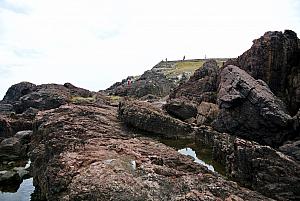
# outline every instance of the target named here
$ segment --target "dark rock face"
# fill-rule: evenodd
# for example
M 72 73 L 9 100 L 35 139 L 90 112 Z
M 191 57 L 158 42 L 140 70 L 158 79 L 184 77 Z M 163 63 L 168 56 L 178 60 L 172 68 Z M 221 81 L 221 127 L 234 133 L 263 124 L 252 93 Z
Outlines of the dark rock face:
M 4 185 L 9 185 L 13 183 L 20 183 L 21 179 L 18 173 L 14 171 L 0 171 L 0 180 L 1 186 Z
M 159 109 L 154 107 L 150 104 L 145 102 L 131 101 L 120 102 L 119 109 L 119 115 L 123 122 L 139 129 L 150 132 L 163 135 L 163 136 L 171 138 L 177 138 L 178 136 L 185 137 L 191 137 L 192 129 L 190 125 L 186 123 L 167 115 L 163 113 L 163 111 Z
M 217 161 L 221 162 L 226 168 L 226 172 L 229 177 L 240 183 L 276 200 L 300 200 L 300 165 L 289 157 L 275 150 L 268 146 L 263 146 L 253 142 L 244 140 L 224 133 L 220 133 L 208 127 L 202 126 L 196 132 L 196 138 L 201 145 L 211 146 L 213 150 L 213 158 Z
M 33 126 L 33 121 L 32 117 L 28 117 L 24 115 L 0 115 L 0 139 L 3 138 L 12 137 L 16 132 L 24 130 L 31 130 Z
M 219 131 L 224 132 L 228 132 L 246 139 L 254 140 L 260 143 L 276 147 L 280 145 L 290 137 L 295 137 L 295 134 L 292 128 L 293 121 L 291 116 L 287 114 L 284 105 L 281 100 L 275 96 L 264 82 L 260 80 L 256 80 L 253 78 L 243 70 L 235 66 L 229 65 L 223 69 L 220 75 L 221 78 L 218 93 L 218 104 L 221 109 L 217 118 L 213 123 L 213 127 Z
M 254 40 L 251 48 L 240 56 L 239 56 L 236 61 L 227 62 L 232 63 L 240 67 L 249 73 L 253 78 L 264 80 L 268 85 L 274 94 L 279 97 L 287 104 L 290 114 L 293 115 L 299 110 L 300 104 L 300 49 L 299 40 L 295 32 L 287 30 L 284 33 L 280 32 L 266 32 L 263 36 L 258 39 Z
M 299 164 L 300 162 L 300 140 L 292 142 L 291 141 L 284 144 L 283 146 L 279 147 L 279 150 L 283 153 L 290 156 L 294 157 L 294 159 L 298 160 Z
M 94 93 L 89 91 L 85 89 L 79 88 L 69 83 L 63 85 L 53 84 L 45 84 L 36 86 L 36 85 L 27 82 L 23 82 L 18 84 L 14 85 L 8 89 L 7 93 L 3 100 L 4 103 L 9 103 L 13 105 L 13 108 L 16 113 L 20 114 L 24 112 L 30 108 L 34 108 L 40 110 L 45 110 L 59 107 L 61 105 L 65 104 L 70 101 L 71 97 L 84 97 L 84 98 L 93 96 Z
M 22 82 L 11 86 L 6 93 L 6 94 L 3 99 L 3 102 L 6 103 L 13 103 L 23 96 L 32 92 L 35 91 L 36 87 L 36 85 L 28 82 Z
M 65 83 L 63 86 L 67 88 L 67 90 L 68 88 L 71 94 L 86 98 L 86 97 L 90 97 L 94 95 L 94 93 L 88 90 L 78 87 L 77 87 L 70 83 Z
M 205 62 L 202 67 L 195 71 L 194 75 L 190 77 L 190 79 L 186 82 L 180 85 L 172 91 L 170 95 L 170 99 L 185 97 L 190 100 L 196 101 L 196 102 L 200 103 L 203 101 L 215 103 L 216 101 L 217 83 L 219 67 L 217 66 L 217 62 L 214 60 L 210 60 L 206 62 Z
M 32 166 L 36 190 L 34 199 L 39 200 L 158 200 L 207 200 L 208 197 L 213 200 L 263 200 L 272 200 L 255 192 L 240 187 L 234 182 L 227 181 L 215 173 L 211 172 L 188 157 L 182 155 L 173 149 L 146 137 L 138 137 L 137 133 L 130 132 L 118 121 L 116 108 L 104 105 L 96 107 L 88 106 L 78 106 L 70 104 L 59 108 L 40 112 L 36 118 L 36 129 L 33 135 L 33 149 L 31 153 Z
M 121 82 L 123 83 L 117 83 L 108 89 L 106 90 L 111 94 L 121 96 L 130 96 L 139 97 L 139 98 L 147 95 L 150 94 L 161 97 L 165 96 L 169 94 L 174 84 L 169 80 L 168 80 L 164 74 L 157 72 L 153 70 L 148 70 L 139 78 L 128 85 L 128 84 L 126 79 Z
M 0 161 L 3 160 L 14 160 L 19 159 L 26 156 L 26 150 L 22 145 L 19 139 L 14 137 L 10 137 L 12 138 L 7 138 L 3 140 L 0 144 Z
M 23 159 L 27 157 L 27 152 L 29 148 L 29 145 L 31 141 L 32 132 L 31 130 L 27 130 L 25 131 L 20 131 L 16 133 L 13 137 L 7 138 L 1 141 L 0 146 L 0 161 L 4 160 L 8 160 L 9 161 Z
M 164 106 L 164 108 L 170 115 L 180 119 L 183 120 L 190 119 L 188 118 L 196 117 L 197 113 L 197 105 L 183 99 L 171 99 L 173 100 L 169 100 Z
M 10 114 L 14 113 L 14 110 L 12 105 L 10 104 L 4 104 L 0 102 L 0 114 L 5 114 L 3 115 Z

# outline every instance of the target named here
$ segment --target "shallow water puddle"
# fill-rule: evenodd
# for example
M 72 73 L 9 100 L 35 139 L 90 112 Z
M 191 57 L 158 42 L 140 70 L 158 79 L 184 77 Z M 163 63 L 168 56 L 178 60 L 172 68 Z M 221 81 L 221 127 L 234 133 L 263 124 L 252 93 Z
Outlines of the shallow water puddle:
M 219 173 L 223 175 L 225 175 L 225 168 L 221 165 L 212 159 L 212 149 L 207 147 L 200 147 L 202 146 L 196 144 L 194 140 L 190 139 L 162 139 L 158 139 L 158 140 L 166 145 L 174 148 L 178 150 L 178 152 L 184 155 L 189 156 L 193 158 L 195 162 L 205 166 L 210 170 Z
M 31 178 L 26 178 L 26 175 L 21 183 L 12 183 L 12 184 L 8 186 L 9 185 L 2 186 L 0 190 L 0 201 L 30 201 L 31 199 L 31 195 L 34 191 L 33 180 L 32 176 Z M 30 159 L 25 165 L 25 169 L 29 168 L 31 163 Z M 15 168 L 13 167 L 8 168 L 6 167 L 2 166 L 1 169 L 5 170 L 9 170 Z M 15 163 L 16 167 L 19 167 L 20 164 L 25 164 L 20 162 Z
M 34 189 L 33 182 L 33 178 L 28 178 L 30 179 L 23 180 L 23 181 L 20 186 L 17 192 L 0 192 L 0 201 L 30 201 L 31 197 L 32 192 L 33 194 Z
M 195 151 L 191 148 L 185 148 L 183 149 L 179 149 L 178 152 L 182 154 L 188 156 L 192 156 L 190 157 L 194 158 L 194 162 L 198 163 L 207 167 L 209 170 L 214 171 L 215 171 L 214 167 L 213 166 L 206 163 L 202 160 L 198 158 Z

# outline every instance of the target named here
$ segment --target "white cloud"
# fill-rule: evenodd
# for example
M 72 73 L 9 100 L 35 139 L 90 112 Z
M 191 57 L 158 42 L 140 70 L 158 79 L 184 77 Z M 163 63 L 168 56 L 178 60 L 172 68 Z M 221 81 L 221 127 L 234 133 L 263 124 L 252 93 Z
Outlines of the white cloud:
M 210 57 L 233 57 L 237 56 L 250 47 L 253 39 L 258 37 L 268 30 L 277 30 L 292 29 L 300 34 L 299 7 L 298 0 L 254 0 L 250 1 L 230 0 L 225 1 L 221 0 L 188 0 L 184 1 L 168 0 L 154 0 L 150 1 L 132 0 L 30 0 L 8 0 L 0 2 L 0 72 L 4 72 L 4 66 L 6 74 L 0 74 L 0 99 L 11 84 L 25 80 L 37 83 L 57 82 L 58 83 L 71 82 L 77 85 L 94 90 L 104 89 L 113 83 L 129 75 L 139 74 L 150 68 L 162 59 L 180 59 L 184 55 L 188 58 L 203 58 L 206 53 Z

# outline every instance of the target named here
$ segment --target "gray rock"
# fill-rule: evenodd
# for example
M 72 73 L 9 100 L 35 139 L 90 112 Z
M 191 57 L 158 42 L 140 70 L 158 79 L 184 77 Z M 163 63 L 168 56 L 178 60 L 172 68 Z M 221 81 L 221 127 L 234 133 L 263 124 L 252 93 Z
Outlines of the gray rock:
M 32 92 L 35 90 L 36 90 L 36 85 L 28 82 L 21 82 L 17 84 L 11 86 L 6 93 L 6 94 L 3 99 L 3 102 L 6 103 L 13 103 L 23 96 Z
M 0 171 L 0 183 L 3 184 L 7 184 L 19 182 L 21 181 L 21 179 L 18 173 L 14 171 Z
M 29 171 L 24 168 L 26 167 L 14 167 L 13 170 L 15 172 L 17 172 L 21 180 L 28 178 L 30 176 L 30 172 Z
M 10 137 L 12 138 L 7 138 L 3 140 L 0 144 L 0 159 L 3 160 L 14 160 L 19 159 L 26 156 L 26 147 L 22 146 L 19 139 L 15 137 Z
M 30 143 L 32 134 L 33 134 L 33 131 L 31 130 L 27 130 L 25 131 L 20 131 L 16 133 L 14 137 L 18 138 L 19 139 L 21 144 L 24 145 L 22 144 L 26 144 Z
M 218 106 L 216 104 L 205 102 L 201 102 L 201 103 L 197 108 L 198 112 L 197 119 L 197 125 L 210 125 L 216 118 L 218 116 L 219 110 Z
M 230 61 L 230 63 L 238 66 L 247 72 L 256 79 L 264 80 L 268 85 L 274 94 L 283 100 L 287 106 L 290 114 L 294 116 L 300 107 L 300 44 L 296 33 L 290 30 L 285 30 L 284 33 L 277 31 L 267 32 L 261 37 L 253 41 L 253 46 L 234 61 Z
M 180 136 L 182 138 L 190 138 L 192 131 L 192 127 L 188 124 L 172 117 L 163 113 L 163 111 L 159 109 L 154 107 L 150 104 L 146 102 L 130 101 L 125 101 L 120 103 L 119 108 L 119 116 L 123 122 L 129 125 L 142 130 L 147 131 L 151 133 L 163 135 L 165 137 L 172 138 L 176 138 Z
M 169 100 L 164 106 L 164 108 L 170 115 L 182 120 L 190 119 L 191 118 L 196 117 L 197 113 L 197 105 L 193 103 L 188 100 L 180 99 L 171 99 L 173 100 Z
M 294 158 L 300 162 L 300 140 L 293 142 L 288 142 L 283 145 L 284 146 L 279 147 L 279 150 L 287 155 L 294 157 Z
M 235 66 L 229 65 L 223 69 L 220 75 L 220 83 L 218 93 L 218 104 L 221 109 L 216 120 L 212 124 L 215 129 L 221 132 L 225 132 L 242 137 L 242 138 L 256 141 L 260 143 L 272 146 L 277 147 L 290 137 L 294 137 L 295 133 L 292 127 L 293 122 L 292 117 L 288 114 L 282 101 L 275 96 L 264 82 L 260 80 L 256 80 L 243 70 Z
M 4 104 L 0 102 L 0 114 L 10 114 L 14 113 L 13 106 L 10 104 Z

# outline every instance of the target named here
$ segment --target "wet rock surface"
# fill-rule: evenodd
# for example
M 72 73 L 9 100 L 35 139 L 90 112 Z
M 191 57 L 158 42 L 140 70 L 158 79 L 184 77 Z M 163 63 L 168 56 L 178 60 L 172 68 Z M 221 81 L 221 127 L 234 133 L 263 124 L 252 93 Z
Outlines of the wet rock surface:
M 214 60 L 210 60 L 206 62 L 205 62 L 202 67 L 195 71 L 195 73 L 190 78 L 188 81 L 180 85 L 173 90 L 170 94 L 170 99 L 184 97 L 190 100 L 200 103 L 203 101 L 215 103 L 216 102 L 217 82 L 219 68 L 216 61 Z
M 235 66 L 229 65 L 223 69 L 220 75 L 220 83 L 218 91 L 218 104 L 220 108 L 220 111 L 217 118 L 213 123 L 213 127 L 219 131 L 224 132 L 228 132 L 246 139 L 252 140 L 275 147 L 280 145 L 289 138 L 293 138 L 296 134 L 292 127 L 293 122 L 292 117 L 288 114 L 282 101 L 273 94 L 265 83 L 260 80 L 256 80 L 253 78 L 243 70 Z
M 229 200 L 233 198 L 238 198 L 246 200 L 271 200 L 255 192 L 239 187 L 236 183 L 224 180 L 221 176 L 211 172 L 188 157 L 183 156 L 175 150 L 148 138 L 142 137 L 122 126 L 122 124 L 117 118 L 116 108 L 104 105 L 101 107 L 65 105 L 57 109 L 40 112 L 36 119 L 36 130 L 34 134 L 34 141 L 35 147 L 31 153 L 33 165 L 34 182 L 36 186 L 35 199 L 60 200 L 177 200 L 193 199 L 198 200 L 204 200 L 208 197 L 215 200 Z
M 268 146 L 262 146 L 257 143 L 245 140 L 223 133 L 218 132 L 209 127 L 202 126 L 196 132 L 196 139 L 200 144 L 212 147 L 213 151 L 212 152 L 213 158 L 217 161 L 223 164 L 226 168 L 226 174 L 232 179 L 267 196 L 271 197 L 278 200 L 298 200 L 300 197 L 300 164 L 280 152 L 275 150 Z
M 157 108 L 146 102 L 132 101 L 125 101 L 120 103 L 119 108 L 119 115 L 123 122 L 127 124 L 142 130 L 157 134 L 163 135 L 164 137 L 173 138 L 181 137 L 183 138 L 187 138 L 191 137 L 192 127 L 188 124 L 163 113 L 161 109 Z
M 266 32 L 263 36 L 258 39 L 254 40 L 251 48 L 240 56 L 233 62 L 228 62 L 238 66 L 243 69 L 256 79 L 264 80 L 268 85 L 274 94 L 282 99 L 286 104 L 291 115 L 293 115 L 299 110 L 300 104 L 300 51 L 299 40 L 296 33 L 290 30 L 287 30 L 282 33 L 277 31 L 273 32 Z

